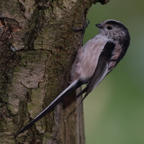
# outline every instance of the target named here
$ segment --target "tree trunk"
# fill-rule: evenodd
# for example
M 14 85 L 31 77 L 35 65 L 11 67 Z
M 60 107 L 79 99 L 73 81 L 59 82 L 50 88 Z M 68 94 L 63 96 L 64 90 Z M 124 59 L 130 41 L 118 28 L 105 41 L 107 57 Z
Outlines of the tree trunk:
M 65 98 L 63 104 L 59 104 L 51 113 L 47 114 L 30 128 L 28 130 L 16 137 L 15 136 L 20 129 L 28 124 L 38 114 L 49 105 L 49 104 L 60 92 L 68 86 L 69 82 L 69 74 L 77 49 L 81 46 L 83 33 L 81 32 L 74 32 L 72 28 L 82 28 L 86 20 L 86 13 L 92 4 L 98 2 L 95 0 L 58 0 L 0 0 L 1 5 L 0 28 L 0 143 L 7 144 L 36 144 L 40 143 L 45 144 L 84 144 L 84 133 L 83 110 L 82 105 L 79 104 L 80 98 L 76 101 L 75 98 L 76 93 L 72 93 L 69 97 Z M 101 3 L 106 3 L 102 0 Z

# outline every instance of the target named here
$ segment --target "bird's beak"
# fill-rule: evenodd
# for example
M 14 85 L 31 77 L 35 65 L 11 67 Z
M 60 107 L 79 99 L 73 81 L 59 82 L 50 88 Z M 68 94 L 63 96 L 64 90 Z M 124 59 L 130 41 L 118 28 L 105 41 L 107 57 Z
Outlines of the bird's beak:
M 95 26 L 101 29 L 102 28 L 101 24 L 96 24 Z

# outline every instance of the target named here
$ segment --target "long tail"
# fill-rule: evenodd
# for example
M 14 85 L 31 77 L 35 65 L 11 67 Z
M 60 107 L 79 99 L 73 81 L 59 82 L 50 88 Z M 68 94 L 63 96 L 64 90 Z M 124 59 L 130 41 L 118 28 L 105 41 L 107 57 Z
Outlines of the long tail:
M 61 93 L 49 104 L 49 106 L 44 109 L 41 113 L 36 116 L 34 120 L 33 120 L 26 126 L 19 131 L 16 136 L 23 132 L 30 127 L 41 118 L 47 113 L 49 112 L 58 104 L 69 94 L 73 91 L 75 90 L 83 84 L 80 80 L 76 80 L 73 82 Z

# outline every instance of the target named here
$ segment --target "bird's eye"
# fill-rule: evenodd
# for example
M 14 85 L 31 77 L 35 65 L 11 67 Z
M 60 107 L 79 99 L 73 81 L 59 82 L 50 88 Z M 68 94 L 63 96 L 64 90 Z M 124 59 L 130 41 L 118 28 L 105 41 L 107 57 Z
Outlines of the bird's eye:
M 107 28 L 109 30 L 113 29 L 112 28 L 112 26 L 108 25 Z

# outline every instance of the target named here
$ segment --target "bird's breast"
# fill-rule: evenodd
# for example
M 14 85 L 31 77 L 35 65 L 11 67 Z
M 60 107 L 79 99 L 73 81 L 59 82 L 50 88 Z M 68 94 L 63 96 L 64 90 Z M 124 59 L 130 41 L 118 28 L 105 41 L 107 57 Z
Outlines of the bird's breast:
M 92 76 L 96 68 L 98 61 L 100 55 L 104 47 L 108 40 L 108 38 L 100 36 L 97 35 L 97 36 L 87 42 L 83 47 L 78 50 L 77 56 L 73 65 L 73 70 L 72 68 L 73 76 L 76 76 L 80 79 L 86 81 L 84 80 L 89 80 Z

